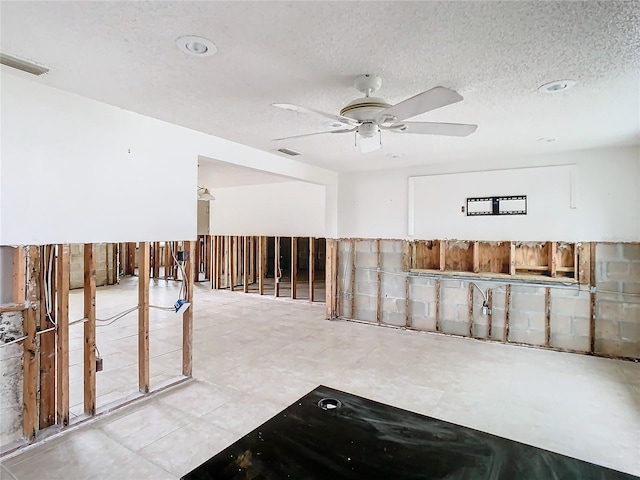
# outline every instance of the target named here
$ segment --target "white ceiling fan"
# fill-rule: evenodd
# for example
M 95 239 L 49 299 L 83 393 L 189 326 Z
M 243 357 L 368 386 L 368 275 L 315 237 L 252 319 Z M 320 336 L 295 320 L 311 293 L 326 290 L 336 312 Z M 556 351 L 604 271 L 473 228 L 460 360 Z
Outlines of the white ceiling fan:
M 365 94 L 365 97 L 356 99 L 345 106 L 337 115 L 298 105 L 285 103 L 275 103 L 271 106 L 297 112 L 314 113 L 334 121 L 334 130 L 298 135 L 273 139 L 277 141 L 323 134 L 356 133 L 356 143 L 364 154 L 381 148 L 381 130 L 400 133 L 457 136 L 467 136 L 476 131 L 477 125 L 467 124 L 428 122 L 405 122 L 406 119 L 461 101 L 463 97 L 453 90 L 440 86 L 425 91 L 394 105 L 388 104 L 384 99 L 370 96 L 381 87 L 382 82 L 379 76 L 367 74 L 357 78 L 354 83 L 355 88 Z

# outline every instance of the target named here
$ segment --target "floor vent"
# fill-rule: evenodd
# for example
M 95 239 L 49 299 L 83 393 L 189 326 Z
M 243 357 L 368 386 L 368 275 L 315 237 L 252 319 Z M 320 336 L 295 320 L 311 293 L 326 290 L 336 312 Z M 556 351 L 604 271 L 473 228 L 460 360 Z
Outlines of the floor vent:
M 296 156 L 301 155 L 301 153 L 285 148 L 280 148 L 282 149 L 278 149 L 277 151 L 290 156 Z
M 43 75 L 49 72 L 49 69 L 29 61 L 21 59 L 2 53 L 0 53 L 0 64 L 37 76 Z

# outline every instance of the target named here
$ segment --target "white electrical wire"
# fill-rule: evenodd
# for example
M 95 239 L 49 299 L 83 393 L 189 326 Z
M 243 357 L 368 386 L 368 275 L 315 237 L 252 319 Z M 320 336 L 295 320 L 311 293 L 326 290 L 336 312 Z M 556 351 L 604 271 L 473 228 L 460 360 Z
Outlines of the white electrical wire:
M 102 325 L 96 325 L 99 327 L 107 326 L 112 324 L 116 321 L 132 312 L 137 310 L 141 308 L 138 304 L 137 306 L 131 308 L 113 316 L 107 319 L 100 319 L 96 318 L 96 321 L 101 322 L 109 322 Z

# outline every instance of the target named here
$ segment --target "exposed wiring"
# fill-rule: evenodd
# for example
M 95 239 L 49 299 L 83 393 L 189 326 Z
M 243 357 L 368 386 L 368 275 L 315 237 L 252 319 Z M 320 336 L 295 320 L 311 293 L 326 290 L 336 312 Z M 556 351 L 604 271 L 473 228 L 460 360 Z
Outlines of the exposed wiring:
M 122 318 L 130 313 L 139 309 L 141 307 L 138 305 L 136 306 L 131 308 L 122 312 L 122 313 L 114 315 L 114 316 L 107 319 L 100 319 L 96 318 L 96 321 L 101 322 L 109 322 L 99 325 L 97 325 L 97 327 L 101 327 L 110 325 L 121 318 Z
M 151 305 L 149 305 L 149 309 L 150 308 L 167 311 L 175 311 L 175 307 L 166 307 Z
M 183 294 L 184 292 L 186 297 L 186 292 L 185 285 L 187 281 L 187 277 L 186 272 L 182 263 L 178 261 L 174 253 L 172 248 L 170 248 L 170 251 L 174 260 L 182 272 L 183 278 L 183 280 L 181 284 L 179 294 L 179 298 L 184 298 Z

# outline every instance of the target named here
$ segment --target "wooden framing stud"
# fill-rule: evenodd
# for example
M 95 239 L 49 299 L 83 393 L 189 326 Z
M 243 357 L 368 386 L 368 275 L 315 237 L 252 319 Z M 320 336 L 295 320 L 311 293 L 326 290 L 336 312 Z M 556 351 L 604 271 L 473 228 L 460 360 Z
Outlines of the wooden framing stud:
M 170 242 L 165 241 L 164 244 L 164 276 L 163 274 L 164 280 L 168 280 L 169 276 L 169 270 L 171 263 L 172 265 L 172 260 L 170 250 Z
M 381 240 L 377 238 L 376 242 L 377 258 L 377 291 L 376 314 L 376 319 L 378 323 L 382 323 L 382 287 L 381 258 Z
M 185 297 L 186 302 L 191 304 L 187 310 L 183 312 L 183 349 L 182 374 L 188 377 L 192 377 L 193 343 L 193 302 L 194 280 L 196 273 L 195 269 L 196 267 L 192 259 L 195 253 L 196 244 L 192 241 L 184 242 L 184 249 L 189 252 L 189 257 L 184 268 L 188 277 L 184 279 Z
M 590 243 L 581 243 L 579 247 L 576 245 L 576 250 L 578 253 L 578 264 L 576 265 L 577 271 L 577 279 L 580 284 L 587 285 L 591 285 L 591 248 Z
M 410 299 L 410 276 L 407 274 L 405 278 L 405 326 L 409 329 L 411 326 L 411 322 Z
M 351 297 L 351 305 L 350 318 L 355 319 L 356 280 L 356 249 L 357 247 L 355 238 L 350 241 L 351 257 L 351 266 L 350 264 L 351 272 L 351 283 L 350 287 Z
M 56 317 L 57 331 L 57 424 L 61 426 L 67 426 L 69 422 L 69 294 L 70 272 L 70 249 L 68 244 L 60 244 L 58 248 L 57 281 L 57 313 Z
M 309 276 L 309 301 L 314 303 L 315 283 L 315 237 L 309 237 L 309 266 L 308 270 Z
M 139 273 L 139 284 L 138 339 L 138 360 L 139 392 L 148 394 L 150 378 L 149 367 L 149 269 L 150 251 L 148 242 L 140 242 L 138 263 Z
M 325 273 L 326 299 L 327 319 L 332 319 L 337 318 L 338 306 L 338 241 L 334 239 L 326 239 L 326 266 Z
M 258 287 L 260 295 L 264 295 L 264 286 L 266 258 L 266 237 L 260 235 L 258 243 Z
M 244 293 L 249 293 L 250 270 L 249 266 L 250 266 L 250 245 L 248 236 L 244 236 L 243 239 L 243 289 Z
M 291 299 L 297 299 L 297 237 L 292 236 L 291 239 L 291 258 L 290 262 L 291 268 L 290 278 L 291 284 Z
M 26 300 L 26 291 L 27 279 L 26 275 L 27 271 L 27 267 L 25 249 L 22 247 L 16 247 L 13 252 L 12 265 L 12 301 L 15 303 L 24 303 Z
M 551 277 L 556 277 L 557 273 L 557 242 L 549 242 L 549 258 L 548 262 L 549 266 L 549 273 Z
M 516 274 L 516 248 L 515 242 L 510 242 L 510 247 L 509 274 L 513 276 L 514 275 Z
M 480 270 L 480 242 L 474 240 L 473 245 L 473 272 L 477 274 Z
M 159 278 L 160 265 L 161 261 L 160 244 L 160 242 L 154 242 L 153 268 L 153 278 Z
M 227 238 L 227 286 L 230 291 L 234 291 L 235 276 L 234 273 L 234 237 L 229 235 Z
M 506 284 L 505 303 L 505 314 L 504 337 L 504 342 L 509 342 L 509 331 L 510 327 L 509 323 L 510 319 L 510 315 L 511 293 L 511 284 Z
M 40 305 L 39 298 L 39 286 L 41 267 L 40 248 L 36 246 L 28 247 L 26 280 L 28 284 L 23 287 L 26 291 L 27 308 L 24 312 L 23 325 L 24 333 L 26 337 L 23 344 L 23 433 L 30 441 L 34 440 L 38 423 L 37 392 L 38 368 L 37 364 L 38 348 L 36 341 L 38 309 Z
M 551 291 L 550 287 L 545 287 L 545 347 L 551 347 L 551 330 L 550 326 L 551 314 Z
M 487 293 L 487 304 L 489 311 L 488 315 L 487 316 L 487 338 L 490 339 L 492 338 L 492 319 L 493 297 L 493 292 L 490 288 Z
M 83 291 L 84 299 L 84 317 L 86 320 L 84 324 L 84 413 L 91 416 L 95 415 L 96 407 L 96 263 L 95 248 L 93 244 L 84 244 L 84 287 Z M 157 255 L 159 248 L 155 249 Z
M 436 332 L 440 332 L 440 310 L 441 288 L 441 282 L 439 278 L 435 280 L 435 291 L 436 295 L 435 304 L 435 328 Z
M 439 243 L 439 267 L 440 271 L 445 271 L 446 269 L 446 252 L 447 242 L 444 240 L 440 240 Z
M 40 430 L 56 423 L 56 371 L 55 367 L 56 351 L 56 332 L 53 330 L 40 334 L 40 403 L 39 424 Z M 51 320 L 55 322 L 56 274 L 55 261 L 50 263 L 51 255 L 55 256 L 55 245 L 48 245 L 43 248 L 41 278 L 49 278 L 49 273 L 52 280 L 49 289 L 51 294 L 50 299 L 51 319 L 47 315 L 44 284 L 41 282 L 41 295 L 40 322 L 41 330 L 47 330 L 55 326 Z
M 596 292 L 595 288 L 596 284 L 596 243 L 593 242 L 589 244 L 589 251 L 590 265 L 589 269 L 590 289 L 590 319 L 589 342 L 589 353 L 595 353 L 595 336 L 596 314 L 597 314 L 596 307 Z
M 274 278 L 275 282 L 274 287 L 274 296 L 279 298 L 280 288 L 281 273 L 280 264 L 280 237 L 274 237 Z
M 468 329 L 469 337 L 473 338 L 474 336 L 473 332 L 474 318 L 474 287 L 473 283 L 469 283 L 468 302 Z

